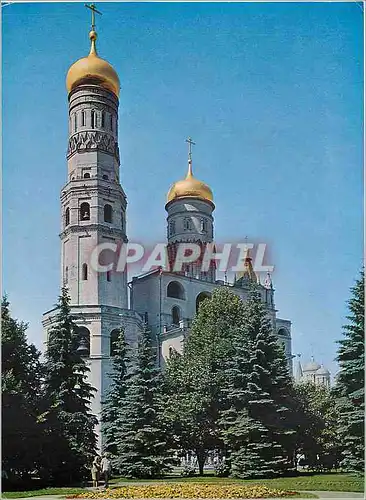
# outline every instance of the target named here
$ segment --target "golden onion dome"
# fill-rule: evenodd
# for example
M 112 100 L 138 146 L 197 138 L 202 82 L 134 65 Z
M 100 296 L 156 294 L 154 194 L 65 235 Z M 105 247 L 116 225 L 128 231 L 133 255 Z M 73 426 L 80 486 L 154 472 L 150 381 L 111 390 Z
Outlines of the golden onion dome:
M 96 45 L 97 33 L 93 30 L 88 34 L 91 41 L 91 48 L 88 56 L 80 59 L 77 61 L 70 67 L 66 77 L 66 84 L 68 93 L 79 85 L 90 83 L 96 84 L 111 91 L 118 97 L 120 89 L 120 82 L 117 74 L 113 67 L 106 61 L 98 56 L 96 49 Z
M 192 169 L 192 161 L 193 160 L 189 159 L 187 176 L 184 180 L 176 181 L 170 189 L 167 196 L 167 202 L 180 198 L 189 197 L 193 197 L 203 199 L 203 200 L 213 202 L 213 194 L 209 186 L 203 182 L 197 179 L 193 176 Z

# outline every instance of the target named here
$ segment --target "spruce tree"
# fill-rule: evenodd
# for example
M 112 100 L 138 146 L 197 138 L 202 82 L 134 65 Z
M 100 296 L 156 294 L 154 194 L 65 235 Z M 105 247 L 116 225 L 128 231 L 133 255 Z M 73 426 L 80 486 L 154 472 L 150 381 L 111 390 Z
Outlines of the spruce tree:
M 118 436 L 119 428 L 119 415 L 124 405 L 124 400 L 126 393 L 127 361 L 127 344 L 125 338 L 123 329 L 121 328 L 113 346 L 113 351 L 112 364 L 110 376 L 111 383 L 110 388 L 103 403 L 102 410 L 102 428 L 105 441 L 105 450 L 115 455 L 117 452 L 116 437 Z
M 2 353 L 2 383 L 1 387 L 2 397 L 2 469 L 6 472 L 9 483 L 25 481 L 32 470 L 39 468 L 42 458 L 42 429 L 37 420 L 40 395 L 42 370 L 40 362 L 40 353 L 33 344 L 29 344 L 26 337 L 27 325 L 11 317 L 8 300 L 4 296 L 1 309 L 2 323 L 1 347 Z
M 145 328 L 139 338 L 137 349 L 131 359 L 131 364 L 128 368 L 128 376 L 126 382 L 126 390 L 122 408 L 118 417 L 118 433 L 116 437 L 117 457 L 114 461 L 114 465 L 124 477 L 151 478 L 159 477 L 170 469 L 171 460 L 168 455 L 167 440 L 162 427 L 160 390 L 161 378 L 160 370 L 156 366 L 156 352 L 152 345 L 149 331 Z
M 246 318 L 244 329 L 238 329 L 234 341 L 234 352 L 228 371 L 227 402 L 230 406 L 223 413 L 221 423 L 228 448 L 231 452 L 230 457 L 232 475 L 242 478 L 272 477 L 284 474 L 292 470 L 292 462 L 293 432 L 291 428 L 291 396 L 292 386 L 284 352 L 273 332 L 258 290 L 254 287 L 245 306 Z
M 339 430 L 343 446 L 343 458 L 341 465 L 346 471 L 363 473 L 364 469 L 364 313 L 364 271 L 352 289 L 352 296 L 348 303 L 349 311 L 348 324 L 344 326 L 344 338 L 339 341 L 338 359 L 340 370 L 337 377 L 336 392 L 338 399 L 337 405 L 340 417 L 340 426 Z
M 183 356 L 174 356 L 168 364 L 164 379 L 164 391 L 166 399 L 165 412 L 167 420 L 170 424 L 170 434 L 175 436 L 176 445 L 187 451 L 193 450 L 196 454 L 201 476 L 208 451 L 222 447 L 218 422 L 219 413 L 225 396 L 223 391 L 226 384 L 227 372 L 227 363 L 231 359 L 234 330 L 244 326 L 244 305 L 241 299 L 226 288 L 222 288 L 214 291 L 211 297 L 202 302 L 193 323 L 191 331 L 184 345 Z
M 83 477 L 87 472 L 86 468 L 91 462 L 96 449 L 96 435 L 94 429 L 97 423 L 97 418 L 90 412 L 90 403 L 94 390 L 87 380 L 89 369 L 78 351 L 80 339 L 77 328 L 71 316 L 70 305 L 70 299 L 66 288 L 62 288 L 58 304 L 58 312 L 55 324 L 48 330 L 48 335 L 45 366 L 44 397 L 45 410 L 44 417 L 45 430 L 47 437 L 45 453 L 49 458 L 47 466 L 47 471 L 55 482 L 69 483 Z

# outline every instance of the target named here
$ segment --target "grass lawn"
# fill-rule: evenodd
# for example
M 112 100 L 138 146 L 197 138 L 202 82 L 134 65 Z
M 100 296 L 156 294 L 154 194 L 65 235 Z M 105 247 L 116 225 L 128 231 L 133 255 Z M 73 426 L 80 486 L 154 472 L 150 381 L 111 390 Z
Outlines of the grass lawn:
M 249 485 L 254 484 L 261 485 L 276 489 L 298 491 L 325 491 L 364 492 L 364 480 L 356 476 L 340 473 L 330 473 L 328 474 L 304 474 L 300 476 L 274 479 L 252 480 L 241 480 L 229 478 L 221 478 L 208 474 L 202 477 L 197 476 L 189 478 L 184 478 L 180 476 L 170 477 L 161 480 L 141 481 L 141 483 L 157 483 L 184 482 L 199 483 L 234 484 Z M 71 495 L 80 493 L 86 490 L 80 488 L 48 488 L 44 489 L 18 492 L 3 492 L 1 497 L 6 499 L 50 495 Z M 116 487 L 117 483 L 121 485 L 131 483 L 137 484 L 140 481 L 123 478 L 115 478 L 111 480 L 111 488 Z
M 2 492 L 1 497 L 6 499 L 21 498 L 50 495 L 68 495 L 77 494 L 86 491 L 82 488 L 70 488 L 64 487 L 66 488 L 46 488 L 35 490 L 24 491 L 20 491 Z

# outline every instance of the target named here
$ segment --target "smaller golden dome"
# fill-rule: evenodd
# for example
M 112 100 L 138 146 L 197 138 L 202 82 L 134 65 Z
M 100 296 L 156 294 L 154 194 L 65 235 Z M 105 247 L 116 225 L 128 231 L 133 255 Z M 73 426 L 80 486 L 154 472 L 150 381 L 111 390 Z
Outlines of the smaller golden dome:
M 91 48 L 88 56 L 80 59 L 77 61 L 70 67 L 66 77 L 66 83 L 67 91 L 69 92 L 78 86 L 84 83 L 95 83 L 113 92 L 118 98 L 120 89 L 120 82 L 117 74 L 113 67 L 106 61 L 98 56 L 95 43 L 97 38 L 97 33 L 93 30 L 88 34 L 91 41 Z
M 202 199 L 206 201 L 213 202 L 213 194 L 209 186 L 203 182 L 195 178 L 192 173 L 192 160 L 190 159 L 188 163 L 188 171 L 186 179 L 175 182 L 169 191 L 167 197 L 167 201 L 168 203 L 173 200 L 178 198 L 189 197 L 194 197 Z

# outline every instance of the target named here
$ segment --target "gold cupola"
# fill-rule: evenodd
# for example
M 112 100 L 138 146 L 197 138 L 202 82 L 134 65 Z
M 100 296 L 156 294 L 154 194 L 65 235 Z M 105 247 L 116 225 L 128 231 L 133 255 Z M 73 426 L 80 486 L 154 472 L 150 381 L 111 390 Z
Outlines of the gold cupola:
M 203 200 L 213 202 L 213 195 L 212 191 L 208 185 L 194 177 L 192 171 L 192 164 L 191 145 L 194 144 L 190 138 L 185 141 L 189 143 L 188 167 L 188 171 L 185 179 L 175 182 L 170 189 L 167 196 L 167 203 L 173 200 L 182 198 L 189 197 L 199 198 Z
M 70 92 L 79 85 L 86 84 L 91 84 L 98 85 L 112 92 L 118 97 L 120 90 L 120 83 L 118 75 L 112 66 L 105 60 L 99 57 L 97 53 L 96 46 L 97 33 L 93 28 L 88 35 L 91 41 L 91 46 L 89 55 L 78 60 L 70 67 L 66 77 L 66 83 L 67 91 Z

